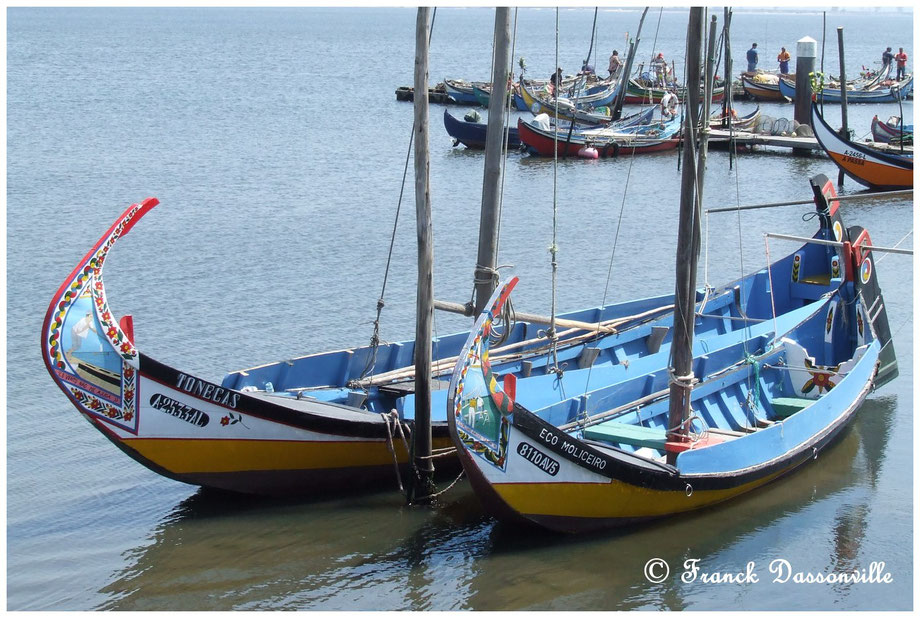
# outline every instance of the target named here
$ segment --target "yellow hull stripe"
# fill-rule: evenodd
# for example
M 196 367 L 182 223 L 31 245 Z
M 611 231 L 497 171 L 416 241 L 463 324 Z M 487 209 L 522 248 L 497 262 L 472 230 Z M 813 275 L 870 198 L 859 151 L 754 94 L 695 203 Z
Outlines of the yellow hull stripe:
M 337 442 L 303 441 L 173 439 L 136 438 L 123 440 L 124 444 L 148 460 L 176 474 L 241 472 L 246 471 L 274 471 L 336 469 L 354 467 L 392 465 L 393 459 L 385 441 L 341 441 Z M 396 439 L 393 444 L 399 463 L 408 463 L 408 454 L 402 440 Z M 433 439 L 433 449 L 451 447 L 449 438 Z
M 588 518 L 638 518 L 662 516 L 692 510 L 732 498 L 771 481 L 782 474 L 784 470 L 747 484 L 722 490 L 693 491 L 689 498 L 684 491 L 672 491 L 648 489 L 613 480 L 608 483 L 538 483 L 494 484 L 494 488 L 504 501 L 516 511 L 525 515 L 531 515 Z

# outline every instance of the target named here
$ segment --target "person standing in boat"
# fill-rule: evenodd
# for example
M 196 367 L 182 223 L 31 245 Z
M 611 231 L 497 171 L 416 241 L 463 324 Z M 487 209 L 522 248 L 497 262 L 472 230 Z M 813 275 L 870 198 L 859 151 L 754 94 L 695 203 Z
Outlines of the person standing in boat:
M 551 93 L 554 99 L 556 98 L 558 90 L 561 86 L 562 82 L 562 69 L 558 67 L 556 71 L 550 78 Z
M 757 48 L 757 44 L 755 41 L 750 49 L 746 52 L 746 57 L 748 64 L 747 70 L 752 73 L 756 71 L 759 58 Z
M 906 53 L 904 52 L 903 47 L 899 48 L 899 53 L 894 56 L 897 66 L 896 80 L 900 81 L 904 79 L 906 68 L 906 64 L 908 57 Z
M 679 104 L 679 100 L 674 89 L 670 88 L 663 96 L 660 103 L 662 119 L 666 121 L 670 120 L 676 116 L 677 112 L 677 108 Z
M 662 53 L 660 53 L 650 62 L 650 69 L 654 77 L 656 85 L 666 86 L 667 82 L 668 68 L 667 63 Z
M 617 77 L 622 69 L 623 63 L 622 59 L 619 56 L 617 50 L 613 50 L 612 54 L 610 57 L 608 67 L 609 77 L 612 78 Z
M 893 60 L 894 56 L 891 50 L 891 47 L 887 47 L 882 56 L 882 73 L 886 72 L 889 68 Z
M 781 47 L 781 51 L 777 57 L 777 61 L 779 62 L 780 74 L 789 74 L 789 62 L 791 58 L 789 53 L 785 47 Z

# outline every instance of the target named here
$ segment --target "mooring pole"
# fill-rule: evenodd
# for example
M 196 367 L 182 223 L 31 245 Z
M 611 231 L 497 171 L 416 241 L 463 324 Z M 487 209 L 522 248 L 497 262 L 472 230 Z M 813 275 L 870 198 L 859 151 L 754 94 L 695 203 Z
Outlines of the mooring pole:
M 807 36 L 797 42 L 796 53 L 796 71 L 795 88 L 794 119 L 801 124 L 810 124 L 812 94 L 811 77 L 815 70 L 815 63 L 817 52 L 817 41 Z M 793 148 L 793 154 L 808 154 L 810 150 Z
M 510 9 L 498 7 L 495 15 L 492 81 L 486 139 L 477 263 L 474 274 L 475 299 L 474 316 L 479 316 L 497 286 L 498 276 L 496 270 L 497 260 L 502 167 L 502 149 L 504 141 L 504 120 L 510 62 L 510 32 L 511 26 Z
M 414 96 L 414 150 L 418 260 L 416 336 L 414 349 L 415 353 L 415 426 L 412 433 L 410 460 L 414 473 L 410 476 L 408 502 L 418 504 L 430 502 L 434 490 L 433 477 L 431 418 L 430 410 L 431 400 L 432 327 L 433 317 L 433 249 L 429 175 L 429 108 L 427 96 Z M 430 8 L 420 7 L 417 14 L 414 92 L 420 95 L 428 92 L 428 37 Z
M 849 139 L 848 126 L 847 95 L 844 50 L 843 28 L 841 25 L 837 30 L 840 72 L 841 98 L 841 115 L 842 125 L 840 135 L 845 139 Z M 838 172 L 838 186 L 843 186 L 844 178 L 845 174 L 841 168 Z
M 691 392 L 693 358 L 692 353 L 697 255 L 693 253 L 693 239 L 700 222 L 697 206 L 696 149 L 696 138 L 700 120 L 699 103 L 700 64 L 703 22 L 703 9 L 699 7 L 690 8 L 686 64 L 687 96 L 685 111 L 684 128 L 686 134 L 683 156 L 679 224 L 676 259 L 675 305 L 674 330 L 672 345 L 672 365 L 673 377 L 670 388 L 667 442 L 678 443 L 686 441 L 686 429 L 684 425 L 688 415 Z M 669 450 L 667 454 L 667 462 L 672 465 L 676 464 L 677 452 Z

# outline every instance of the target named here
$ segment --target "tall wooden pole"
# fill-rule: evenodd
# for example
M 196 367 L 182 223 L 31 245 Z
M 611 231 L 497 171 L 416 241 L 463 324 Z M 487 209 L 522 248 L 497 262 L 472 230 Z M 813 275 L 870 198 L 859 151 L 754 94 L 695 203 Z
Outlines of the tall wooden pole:
M 674 336 L 672 346 L 672 370 L 675 377 L 670 386 L 669 415 L 667 439 L 670 443 L 686 441 L 686 432 L 682 425 L 688 417 L 691 391 L 688 378 L 692 375 L 692 347 L 695 301 L 696 269 L 698 254 L 693 252 L 693 239 L 700 225 L 698 214 L 696 188 L 696 134 L 700 119 L 699 109 L 700 95 L 700 65 L 703 19 L 703 7 L 690 8 L 686 65 L 687 95 L 684 128 L 686 136 L 683 154 L 680 209 L 676 265 Z M 667 454 L 667 462 L 673 465 L 676 461 L 677 453 L 669 450 Z
M 724 62 L 724 73 L 725 87 L 727 94 L 723 99 L 723 115 L 722 126 L 727 128 L 729 121 L 733 99 L 732 74 L 732 63 L 730 41 L 731 8 L 725 6 L 724 11 L 723 27 L 724 35 L 724 50 L 723 54 Z
M 839 56 L 841 95 L 841 117 L 842 121 L 841 136 L 845 139 L 849 139 L 848 130 L 848 124 L 847 95 L 844 50 L 843 28 L 841 25 L 837 30 L 838 48 Z M 842 186 L 845 174 L 841 168 L 838 173 L 838 186 Z
M 635 54 L 640 40 L 641 32 L 645 17 L 649 9 L 646 6 L 641 16 L 637 32 L 634 41 L 630 42 L 627 59 L 621 75 L 618 93 L 612 114 L 612 120 L 620 120 L 622 113 L 622 109 L 627 91 Z
M 708 153 L 708 142 L 710 130 L 709 122 L 712 96 L 714 89 L 717 16 L 712 15 L 709 31 L 708 45 L 707 49 L 705 78 L 702 120 L 700 127 L 699 170 L 697 181 L 697 189 L 700 199 L 703 193 L 704 171 Z
M 416 53 L 414 83 L 414 145 L 418 262 L 417 297 L 417 316 L 415 346 L 415 427 L 412 434 L 411 462 L 415 472 L 411 478 L 408 495 L 409 503 L 427 503 L 434 492 L 433 477 L 431 419 L 431 379 L 433 300 L 433 250 L 431 208 L 429 186 L 429 121 L 428 88 L 428 29 L 430 8 L 420 7 L 417 14 L 416 37 Z
M 510 62 L 510 45 L 511 13 L 509 8 L 496 8 L 494 32 L 492 82 L 486 140 L 477 265 L 475 271 L 475 302 L 474 315 L 479 316 L 497 285 L 498 278 L 495 268 L 497 264 L 500 201 L 501 197 L 502 151 L 504 140 L 504 120 Z

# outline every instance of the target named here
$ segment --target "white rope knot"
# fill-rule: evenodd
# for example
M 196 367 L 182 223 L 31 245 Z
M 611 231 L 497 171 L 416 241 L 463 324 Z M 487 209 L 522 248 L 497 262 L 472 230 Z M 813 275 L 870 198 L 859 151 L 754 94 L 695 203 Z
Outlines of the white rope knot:
M 497 281 L 499 277 L 498 270 L 495 268 L 484 266 L 477 264 L 474 270 L 474 283 L 478 285 L 479 284 L 492 283 Z
M 669 385 L 675 385 L 681 388 L 689 390 L 699 381 L 692 372 L 683 376 L 679 376 L 675 375 L 673 367 L 668 369 L 669 379 Z

